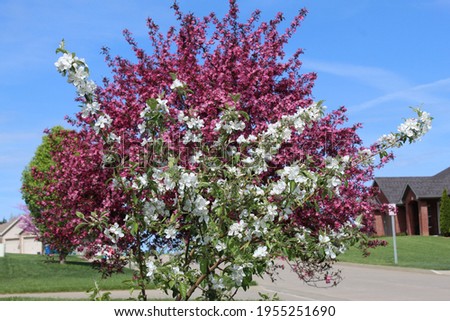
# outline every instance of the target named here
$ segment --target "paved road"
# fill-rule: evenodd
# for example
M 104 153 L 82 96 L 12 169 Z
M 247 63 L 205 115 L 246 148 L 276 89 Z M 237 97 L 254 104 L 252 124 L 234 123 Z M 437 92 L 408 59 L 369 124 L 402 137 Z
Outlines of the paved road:
M 284 272 L 278 282 L 273 284 L 264 280 L 257 283 L 267 291 L 278 291 L 284 300 L 334 300 L 338 301 L 345 300 L 355 301 L 359 300 L 366 301 L 407 301 L 411 300 L 426 301 L 446 301 L 450 300 L 450 271 L 437 272 L 432 271 L 412 269 L 359 265 L 353 264 L 340 264 L 335 266 L 342 271 L 343 280 L 337 287 L 327 288 L 315 288 L 296 281 L 291 272 Z
M 358 301 L 450 301 L 450 271 L 437 272 L 425 270 L 371 266 L 351 264 L 340 264 L 335 267 L 342 271 L 343 280 L 337 287 L 329 288 L 317 288 L 306 285 L 297 279 L 295 274 L 286 270 L 281 272 L 277 282 L 273 283 L 268 279 L 257 279 L 258 286 L 251 287 L 249 291 L 240 293 L 237 299 L 246 300 L 256 300 L 260 299 L 258 292 L 265 293 L 271 295 L 278 293 L 279 299 L 293 301 L 308 301 L 312 300 L 327 301 L 341 301 L 345 300 Z M 88 299 L 87 293 L 46 293 L 44 294 L 23 294 L 19 296 L 32 297 L 70 299 Z M 129 298 L 129 291 L 113 291 L 112 298 L 120 299 Z M 156 299 L 169 298 L 163 293 L 156 290 L 148 292 L 148 297 Z M 0 298 L 13 296 L 0 294 Z

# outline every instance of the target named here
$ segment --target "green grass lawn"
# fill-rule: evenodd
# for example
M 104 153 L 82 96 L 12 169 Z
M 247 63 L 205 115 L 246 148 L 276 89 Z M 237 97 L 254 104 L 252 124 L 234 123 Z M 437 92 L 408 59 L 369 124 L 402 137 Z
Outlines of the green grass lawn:
M 424 269 L 441 270 L 450 270 L 450 238 L 430 236 L 402 236 L 397 238 L 398 266 Z M 361 251 L 355 248 L 351 249 L 344 254 L 338 257 L 340 262 L 347 262 L 380 265 L 389 265 L 394 266 L 394 254 L 392 237 L 377 238 L 388 241 L 388 246 L 375 248 L 370 250 L 371 255 L 367 257 L 363 257 Z
M 87 291 L 94 287 L 94 281 L 97 281 L 101 290 L 126 289 L 130 289 L 123 281 L 131 279 L 133 272 L 127 269 L 124 274 L 117 274 L 107 279 L 101 279 L 101 274 L 96 270 L 92 268 L 90 263 L 74 256 L 68 256 L 66 264 L 61 264 L 57 261 L 48 261 L 45 256 L 35 255 L 7 254 L 0 258 L 0 294 L 47 292 Z

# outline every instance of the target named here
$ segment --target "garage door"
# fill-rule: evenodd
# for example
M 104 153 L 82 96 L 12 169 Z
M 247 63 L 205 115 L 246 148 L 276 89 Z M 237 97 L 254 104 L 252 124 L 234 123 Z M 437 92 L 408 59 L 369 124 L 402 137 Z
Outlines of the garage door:
M 20 254 L 20 239 L 6 239 L 5 242 L 5 253 L 15 253 Z
M 42 243 L 37 241 L 36 241 L 34 237 L 30 237 L 28 238 L 24 238 L 23 241 L 23 254 L 42 254 Z

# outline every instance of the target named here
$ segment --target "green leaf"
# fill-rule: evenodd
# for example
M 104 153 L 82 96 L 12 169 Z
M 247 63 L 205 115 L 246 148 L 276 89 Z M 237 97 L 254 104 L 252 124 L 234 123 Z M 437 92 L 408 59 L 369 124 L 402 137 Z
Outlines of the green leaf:
M 137 235 L 138 234 L 139 224 L 137 222 L 133 222 L 132 229 L 132 231 L 133 235 Z
M 243 116 L 248 122 L 250 120 L 250 116 L 244 111 L 240 111 L 239 114 L 239 115 Z
M 232 99 L 234 103 L 237 103 L 240 99 L 241 95 L 239 94 L 230 94 L 230 98 Z
M 172 168 L 173 168 L 174 164 L 175 166 L 177 162 L 176 158 L 172 157 L 169 157 L 168 161 L 168 165 L 169 169 Z
M 186 283 L 180 283 L 179 289 L 180 291 L 180 293 L 183 299 L 185 299 L 187 295 L 187 287 Z
M 200 270 L 202 274 L 206 274 L 208 273 L 209 265 L 208 257 L 204 257 L 200 262 Z

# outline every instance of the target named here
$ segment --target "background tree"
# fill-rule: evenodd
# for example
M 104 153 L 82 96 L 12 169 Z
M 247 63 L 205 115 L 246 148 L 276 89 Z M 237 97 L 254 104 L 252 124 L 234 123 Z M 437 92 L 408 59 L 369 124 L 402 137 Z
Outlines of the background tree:
M 444 189 L 441 199 L 440 204 L 440 229 L 441 235 L 448 236 L 450 236 L 450 198 L 446 189 Z
M 33 157 L 22 173 L 22 189 L 21 187 L 22 196 L 32 217 L 36 218 L 40 217 L 41 208 L 38 204 L 42 195 L 38 195 L 30 192 L 31 190 L 42 189 L 50 182 L 34 178 L 33 172 L 48 172 L 54 164 L 52 157 L 52 153 L 61 149 L 61 141 L 63 137 L 63 133 L 68 131 L 61 126 L 56 126 L 46 132 L 48 133 L 43 136 L 41 144 L 37 148 Z
M 106 186 L 110 173 L 102 168 L 102 161 L 101 146 L 86 132 L 79 132 L 57 128 L 48 132 L 30 164 L 28 169 L 24 171 L 22 191 L 25 200 L 32 208 L 31 215 L 40 233 L 39 237 L 42 242 L 58 252 L 61 264 L 65 262 L 65 257 L 75 249 L 83 250 L 88 256 L 98 252 L 98 247 L 102 242 L 103 234 L 90 234 L 88 229 L 76 229 L 83 222 L 77 215 L 78 210 L 85 213 L 87 218 L 95 219 L 96 215 L 111 218 L 113 224 L 115 215 L 114 209 L 121 207 L 124 202 L 122 198 Z M 90 216 L 94 212 L 94 217 Z

